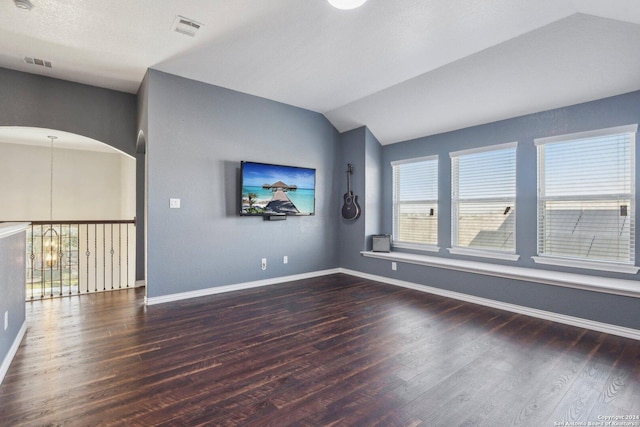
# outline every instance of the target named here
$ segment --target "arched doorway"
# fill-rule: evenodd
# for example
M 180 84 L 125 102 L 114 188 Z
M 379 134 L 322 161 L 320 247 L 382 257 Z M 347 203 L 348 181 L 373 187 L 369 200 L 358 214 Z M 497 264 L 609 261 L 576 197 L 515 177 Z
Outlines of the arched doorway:
M 4 202 L 0 206 L 0 221 L 29 221 L 33 224 L 28 235 L 27 266 L 27 298 L 63 295 L 135 286 L 135 257 L 136 163 L 134 158 L 103 143 L 80 135 L 53 129 L 26 127 L 2 126 L 0 130 L 0 195 Z

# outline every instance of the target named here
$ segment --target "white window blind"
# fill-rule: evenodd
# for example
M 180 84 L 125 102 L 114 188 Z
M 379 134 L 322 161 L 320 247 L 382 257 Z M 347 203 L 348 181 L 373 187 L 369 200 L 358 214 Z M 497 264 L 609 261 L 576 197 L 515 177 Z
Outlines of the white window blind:
M 450 153 L 452 168 L 452 247 L 511 253 L 515 253 L 516 177 L 516 151 L 517 143 L 510 143 Z
M 538 155 L 538 255 L 590 261 L 609 262 L 634 265 L 635 260 L 635 167 L 635 136 L 638 125 L 634 125 L 536 140 Z
M 391 163 L 393 172 L 393 237 L 394 245 L 425 245 L 436 246 L 438 239 L 438 156 L 394 162 Z

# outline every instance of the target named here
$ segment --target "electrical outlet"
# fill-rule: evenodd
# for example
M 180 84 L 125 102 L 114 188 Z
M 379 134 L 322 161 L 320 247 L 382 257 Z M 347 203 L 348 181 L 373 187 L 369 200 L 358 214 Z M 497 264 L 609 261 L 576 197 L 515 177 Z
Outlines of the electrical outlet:
M 9 318 L 8 313 L 9 315 L 8 311 L 5 311 L 4 318 L 4 330 L 7 330 L 8 328 L 8 322 Z
M 397 269 L 397 264 L 396 262 L 392 262 L 391 267 L 393 271 L 396 271 Z
M 283 256 L 283 264 L 287 264 L 288 262 L 288 256 L 284 255 L 286 256 Z
M 170 208 L 173 209 L 179 209 L 181 206 L 181 200 L 176 198 L 170 198 Z
M 261 266 L 262 270 L 266 270 L 267 268 L 267 258 L 262 258 Z

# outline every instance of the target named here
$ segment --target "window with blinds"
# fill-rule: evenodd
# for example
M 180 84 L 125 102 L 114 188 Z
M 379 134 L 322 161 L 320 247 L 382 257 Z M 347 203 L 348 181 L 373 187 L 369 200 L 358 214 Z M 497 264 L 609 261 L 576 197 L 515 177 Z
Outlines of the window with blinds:
M 438 156 L 431 156 L 422 158 L 392 162 L 393 178 L 393 240 L 394 246 L 403 247 L 434 248 L 438 245 Z
M 452 248 L 457 248 L 508 253 L 515 254 L 516 176 L 516 153 L 517 143 L 509 143 L 450 153 L 452 170 Z
M 534 140 L 538 151 L 538 255 L 588 261 L 611 262 L 625 264 L 635 264 L 635 169 L 635 136 L 638 125 L 632 125 L 589 132 Z

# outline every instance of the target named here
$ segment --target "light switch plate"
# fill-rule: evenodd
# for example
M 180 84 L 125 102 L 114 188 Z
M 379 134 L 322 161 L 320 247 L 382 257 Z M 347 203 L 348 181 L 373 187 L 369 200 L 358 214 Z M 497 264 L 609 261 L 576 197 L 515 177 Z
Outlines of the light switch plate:
M 175 209 L 173 208 L 177 209 L 181 207 L 180 200 L 181 199 L 174 198 L 170 198 L 170 208 Z

